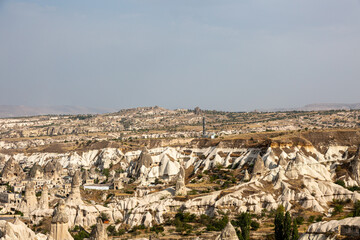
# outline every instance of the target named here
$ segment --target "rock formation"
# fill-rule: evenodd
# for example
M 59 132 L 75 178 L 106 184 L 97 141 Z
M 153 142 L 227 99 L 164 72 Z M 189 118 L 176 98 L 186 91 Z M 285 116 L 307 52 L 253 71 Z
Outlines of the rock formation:
M 32 168 L 30 169 L 29 173 L 29 177 L 31 180 L 35 180 L 42 179 L 44 175 L 44 173 L 43 168 L 39 165 L 38 164 L 34 164 Z
M 44 168 L 44 174 L 45 178 L 50 179 L 54 179 L 55 181 L 57 177 L 61 175 L 63 171 L 63 167 L 62 166 L 58 161 L 53 160 L 48 162 L 47 162 Z
M 41 198 L 40 199 L 39 204 L 39 208 L 42 209 L 48 209 L 49 207 L 49 199 L 48 188 L 46 184 L 44 184 L 42 190 Z
M 2 176 L 3 181 L 19 181 L 24 179 L 25 178 L 25 174 L 23 170 L 18 163 L 19 162 L 16 162 L 14 158 L 11 157 L 7 162 L 6 162 L 1 174 Z
M 176 183 L 175 192 L 175 196 L 182 195 L 180 196 L 184 196 L 188 193 L 187 192 L 185 184 L 185 171 L 182 165 L 178 174 L 178 175 Z
M 133 173 L 133 175 L 138 177 L 141 175 L 143 167 L 148 168 L 153 164 L 153 161 L 151 156 L 146 148 L 144 148 L 141 153 L 139 157 L 135 163 L 132 173 Z
M 340 220 L 336 220 L 319 222 L 311 224 L 308 228 L 305 234 L 300 237 L 300 240 L 320 240 L 325 239 L 323 240 L 330 239 L 360 239 L 360 217 L 350 217 Z
M 48 240 L 73 240 L 73 238 L 70 234 L 68 230 L 68 221 L 69 221 L 67 213 L 65 211 L 65 204 L 63 200 L 60 200 L 52 218 L 51 224 L 51 228 Z
M 66 200 L 66 204 L 69 205 L 82 205 L 83 203 L 82 198 L 81 200 L 80 187 L 81 183 L 80 172 L 78 171 L 76 171 L 72 179 L 71 190 L 71 191 L 67 199 Z
M 223 229 L 221 233 L 216 239 L 217 240 L 238 240 L 238 239 L 235 228 L 234 228 L 230 222 L 228 222 L 228 223 L 224 229 Z
M 252 173 L 253 176 L 261 175 L 260 176 L 264 173 L 266 169 L 264 163 L 264 162 L 260 155 L 258 155 L 256 160 L 255 161 Z
M 246 182 L 250 180 L 250 176 L 247 169 L 246 168 L 245 173 L 243 179 L 244 182 Z
M 352 173 L 353 176 L 355 181 L 360 185 L 360 162 L 359 149 L 360 147 L 359 147 L 356 154 L 355 155 L 354 159 L 351 161 Z
M 107 240 L 108 238 L 106 227 L 105 227 L 101 218 L 97 218 L 97 222 L 95 228 L 94 227 L 91 233 L 90 240 Z
M 35 184 L 32 182 L 28 182 L 25 188 L 25 194 L 23 199 L 21 203 L 20 204 L 20 211 L 22 211 L 23 212 L 25 216 L 27 216 L 33 211 L 36 209 L 37 209 L 37 200 L 35 192 Z
M 287 163 L 283 155 L 280 155 L 278 163 L 278 167 L 279 166 L 285 167 L 287 164 Z
M 13 223 L 9 221 L 1 220 L 0 221 L 0 240 L 45 240 L 46 236 L 42 234 L 38 234 L 36 235 L 31 229 L 26 226 L 27 225 L 18 219 L 17 217 Z
M 84 185 L 89 178 L 90 180 L 89 175 L 89 174 L 87 170 L 85 169 L 82 175 L 82 182 Z

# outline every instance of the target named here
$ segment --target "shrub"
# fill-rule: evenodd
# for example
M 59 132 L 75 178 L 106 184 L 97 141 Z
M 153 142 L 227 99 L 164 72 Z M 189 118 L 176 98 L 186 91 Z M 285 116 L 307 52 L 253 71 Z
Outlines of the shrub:
M 338 180 L 334 182 L 336 183 L 334 184 L 337 184 L 345 188 L 345 182 L 342 180 Z
M 188 191 L 188 195 L 195 195 L 199 193 L 194 189 L 192 190 L 189 192 Z
M 250 227 L 251 225 L 251 230 L 257 231 L 260 227 L 260 223 L 256 221 L 251 221 Z
M 86 231 L 80 226 L 76 225 L 73 229 L 71 233 L 72 237 L 73 235 L 74 240 L 82 240 L 90 237 L 90 234 Z
M 107 214 L 103 212 L 100 214 L 100 217 L 104 223 L 104 221 L 109 221 L 109 218 Z
M 107 232 L 110 234 L 108 235 L 115 236 L 117 235 L 117 232 L 115 226 L 111 225 L 110 224 L 107 228 Z
M 308 219 L 309 224 L 310 223 L 313 223 L 315 219 L 315 216 L 310 216 Z
M 353 192 L 356 191 L 360 191 L 360 187 L 358 186 L 350 186 L 352 187 L 347 187 L 347 189 Z
M 353 216 L 356 217 L 356 216 L 360 216 L 360 201 L 356 201 L 354 204 Z
M 160 225 L 154 225 L 154 226 L 150 228 L 150 231 L 154 232 L 159 233 L 164 231 L 164 227 Z
M 338 204 L 337 203 L 334 207 L 334 209 L 332 213 L 333 217 L 334 216 L 338 214 L 343 212 L 343 207 L 345 206 Z
M 15 210 L 14 214 L 17 215 L 24 216 L 22 212 L 17 210 Z
M 295 218 L 295 220 L 297 224 L 298 225 L 302 225 L 304 221 L 304 218 L 301 216 L 299 216 Z

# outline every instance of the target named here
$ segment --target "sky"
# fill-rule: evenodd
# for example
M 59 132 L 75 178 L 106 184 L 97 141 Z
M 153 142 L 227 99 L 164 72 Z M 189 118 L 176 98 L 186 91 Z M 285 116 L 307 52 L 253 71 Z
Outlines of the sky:
M 312 103 L 360 103 L 360 0 L 162 0 L 76 0 L 66 1 L 44 0 L 0 0 L 0 105 L 29 105 L 34 106 L 67 105 L 117 109 L 156 105 L 170 109 L 199 107 L 205 109 L 236 111 L 303 106 Z

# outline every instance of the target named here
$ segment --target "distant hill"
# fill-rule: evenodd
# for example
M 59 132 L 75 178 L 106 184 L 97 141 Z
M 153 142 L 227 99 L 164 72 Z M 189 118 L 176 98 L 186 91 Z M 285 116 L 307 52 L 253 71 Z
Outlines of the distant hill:
M 309 104 L 302 107 L 288 108 L 281 108 L 267 109 L 263 109 L 260 111 L 266 112 L 293 111 L 319 111 L 338 110 L 351 110 L 360 109 L 360 103 L 349 104 L 341 103 L 315 103 L 313 104 Z
M 52 115 L 50 114 L 58 115 L 62 114 L 66 115 L 83 114 L 97 114 L 108 113 L 113 111 L 112 109 L 108 109 L 94 108 L 75 106 L 47 106 L 37 107 L 31 106 L 9 105 L 0 105 L 0 118 L 15 117 L 31 116 L 44 115 Z
M 360 103 L 350 104 L 332 103 L 324 103 L 320 104 L 310 104 L 303 107 L 298 110 L 307 111 L 332 110 L 349 110 L 360 109 Z

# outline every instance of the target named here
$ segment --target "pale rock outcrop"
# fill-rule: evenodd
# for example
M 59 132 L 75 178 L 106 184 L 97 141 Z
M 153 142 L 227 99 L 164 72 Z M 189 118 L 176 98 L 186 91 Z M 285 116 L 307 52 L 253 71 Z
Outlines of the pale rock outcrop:
M 229 221 L 228 223 L 224 229 L 223 229 L 221 233 L 216 239 L 217 240 L 238 240 L 238 238 L 235 229 Z
M 264 162 L 260 155 L 258 155 L 255 161 L 252 173 L 253 176 L 261 175 L 260 176 L 266 171 L 266 166 L 265 168 Z
M 42 167 L 38 164 L 34 164 L 32 168 L 30 169 L 29 174 L 29 178 L 32 180 L 42 179 L 44 175 L 44 171 Z
M 342 233 L 341 231 L 341 227 L 344 226 L 354 229 L 356 235 L 353 237 L 360 237 L 360 233 L 356 230 L 360 228 L 360 217 L 353 217 L 351 218 L 347 218 L 340 220 L 334 220 L 326 222 L 327 221 L 314 223 L 309 226 L 305 234 L 303 234 L 300 238 L 300 240 L 321 240 L 336 239 L 337 235 L 341 234 L 346 237 L 346 233 Z
M 131 172 L 131 175 L 138 177 L 145 172 L 145 169 L 149 169 L 153 163 L 152 157 L 151 156 L 147 149 L 148 148 L 144 148 L 141 153 L 138 159 L 134 163 L 133 168 Z
M 46 179 L 50 179 L 58 181 L 59 180 L 59 176 L 61 175 L 63 171 L 63 167 L 62 166 L 59 162 L 60 161 L 52 160 L 54 161 L 49 161 L 45 164 L 44 171 L 44 176 Z
M 82 183 L 85 184 L 87 180 L 91 179 L 90 178 L 89 175 L 88 170 L 85 169 L 82 174 Z
M 49 209 L 49 197 L 48 188 L 46 184 L 44 184 L 42 190 L 41 199 L 40 197 L 39 205 L 39 209 Z
M 109 165 L 114 165 L 121 161 L 123 158 L 124 160 L 124 155 L 119 149 L 115 148 L 107 148 L 100 151 L 102 152 L 99 153 L 95 163 L 93 163 L 101 169 L 109 168 L 111 166 Z
M 175 190 L 175 194 L 176 196 L 180 195 L 181 196 L 185 196 L 187 194 L 187 190 L 185 184 L 185 171 L 183 167 L 181 165 L 177 180 Z
M 12 181 L 14 180 L 19 181 L 25 179 L 25 175 L 26 176 L 23 170 L 18 163 L 12 156 L 5 164 L 1 174 L 3 181 Z
M 71 191 L 69 195 L 66 200 L 66 204 L 69 205 L 82 205 L 83 203 L 82 198 L 81 200 L 80 187 L 81 183 L 80 172 L 78 171 L 76 171 L 73 177 L 71 187 Z
M 20 208 L 18 209 L 23 212 L 25 216 L 29 216 L 30 213 L 35 210 L 38 206 L 37 200 L 35 192 L 35 184 L 32 182 L 28 182 L 25 188 L 25 194 L 23 199 L 20 204 Z
M 360 185 L 360 162 L 359 149 L 353 160 L 351 161 L 352 173 L 354 177 L 354 180 L 358 183 L 356 184 Z
M 249 181 L 250 180 L 250 176 L 247 169 L 246 168 L 244 176 L 242 180 L 245 182 Z
M 0 220 L 0 236 L 1 236 L 0 240 L 46 240 L 46 236 L 42 234 L 35 234 L 31 229 L 26 226 L 26 224 L 21 221 L 20 221 L 17 217 L 13 223 L 9 221 L 9 222 L 4 220 Z
M 51 224 L 51 228 L 48 240 L 73 240 L 73 238 L 70 234 L 68 230 L 68 221 L 69 221 L 67 212 L 65 210 L 65 202 L 62 200 L 60 200 L 52 218 Z
M 107 231 L 105 226 L 101 218 L 98 218 L 94 229 L 93 229 L 91 233 L 90 240 L 107 240 L 108 238 Z
M 146 227 L 152 227 L 152 222 L 153 218 L 150 212 L 147 212 L 143 217 L 143 219 L 142 224 Z
M 281 154 L 279 158 L 278 165 L 279 166 L 286 167 L 287 163 L 283 154 Z

